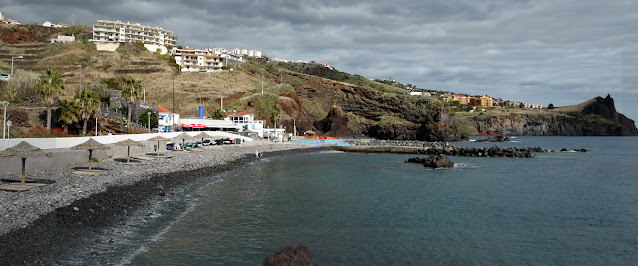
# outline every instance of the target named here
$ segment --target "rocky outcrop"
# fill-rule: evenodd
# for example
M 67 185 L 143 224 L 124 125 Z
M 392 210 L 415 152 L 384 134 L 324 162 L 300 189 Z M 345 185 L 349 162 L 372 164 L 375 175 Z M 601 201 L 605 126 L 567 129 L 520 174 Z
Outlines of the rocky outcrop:
M 528 136 L 631 136 L 638 135 L 638 130 L 635 125 L 634 121 L 617 112 L 615 108 L 614 101 L 608 94 L 606 98 L 598 97 L 589 101 L 585 104 L 581 104 L 581 107 L 570 111 L 540 112 L 532 114 L 514 114 L 489 116 L 485 115 L 477 115 L 469 119 L 470 126 L 474 127 L 479 131 L 483 131 L 500 132 L 505 135 Z
M 495 136 L 484 139 L 479 139 L 475 141 L 477 142 L 509 142 L 510 140 L 510 138 L 505 136 Z
M 462 156 L 475 157 L 500 157 L 523 158 L 534 158 L 533 153 L 551 152 L 540 147 L 504 148 L 495 145 L 492 147 L 479 148 L 471 147 L 457 147 L 453 144 L 440 142 L 406 142 L 413 145 L 392 145 L 400 141 L 381 141 L 375 140 L 373 141 L 349 142 L 352 146 L 335 146 L 331 148 L 340 151 L 354 152 L 383 153 L 425 154 L 434 155 Z
M 452 163 L 446 155 L 441 155 L 437 156 L 423 157 L 409 158 L 407 162 L 414 163 L 422 163 L 424 167 L 435 168 L 450 168 L 454 167 L 454 163 Z
M 304 245 L 300 244 L 301 245 L 287 247 L 276 253 L 266 257 L 261 266 L 286 266 L 297 265 L 301 266 L 316 265 L 323 265 L 321 264 L 312 264 L 312 256 Z

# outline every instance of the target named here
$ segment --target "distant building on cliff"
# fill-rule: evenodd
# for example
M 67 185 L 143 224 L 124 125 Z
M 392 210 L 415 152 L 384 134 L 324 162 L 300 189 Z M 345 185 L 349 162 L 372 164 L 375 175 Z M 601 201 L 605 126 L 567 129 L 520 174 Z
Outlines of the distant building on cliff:
M 41 25 L 45 27 L 60 28 L 66 28 L 70 26 L 68 24 L 60 23 L 54 23 L 47 21 L 46 21 Z
M 177 38 L 172 31 L 157 27 L 127 22 L 104 20 L 98 20 L 93 26 L 93 41 L 97 43 L 142 43 L 149 51 L 154 52 L 160 50 L 160 53 L 165 54 L 177 46 Z M 98 50 L 113 50 L 112 45 L 103 46 L 98 44 Z M 103 49 L 100 47 L 110 47 Z
M 16 25 L 20 25 L 21 23 L 18 21 L 14 19 L 9 19 L 5 18 L 4 13 L 0 12 L 0 23 Z

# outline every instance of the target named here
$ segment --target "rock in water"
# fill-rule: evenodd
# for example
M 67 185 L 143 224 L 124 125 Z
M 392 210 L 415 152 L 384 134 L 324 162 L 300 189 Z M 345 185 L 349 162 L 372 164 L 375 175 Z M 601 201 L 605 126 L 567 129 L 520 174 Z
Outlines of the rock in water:
M 301 265 L 305 266 L 312 265 L 312 255 L 308 251 L 306 247 L 301 244 L 300 245 L 287 247 L 276 253 L 269 256 L 263 261 L 262 266 L 272 266 L 295 265 Z M 313 264 L 316 265 L 322 265 L 320 264 Z
M 435 156 L 431 156 L 425 160 L 424 165 L 424 167 L 439 168 L 452 168 L 454 165 L 448 158 L 447 156 L 442 154 L 442 155 Z

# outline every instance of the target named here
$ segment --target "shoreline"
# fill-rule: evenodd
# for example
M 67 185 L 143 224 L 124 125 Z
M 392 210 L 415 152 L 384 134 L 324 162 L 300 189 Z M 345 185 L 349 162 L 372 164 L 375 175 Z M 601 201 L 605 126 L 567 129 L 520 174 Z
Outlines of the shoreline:
M 240 168 L 244 164 L 256 161 L 255 150 L 264 153 L 265 157 L 284 156 L 325 150 L 327 148 L 300 144 L 225 146 L 182 154 L 170 153 L 175 157 L 148 161 L 142 165 L 132 166 L 122 165 L 111 159 L 95 164 L 95 168 L 108 168 L 107 173 L 93 176 L 72 174 L 73 168 L 82 167 L 87 163 L 69 165 L 43 171 L 38 171 L 28 177 L 35 179 L 50 179 L 56 183 L 26 192 L 0 192 L 0 264 L 56 264 L 58 259 L 67 257 L 75 250 L 86 245 L 90 245 L 89 240 L 103 229 L 124 222 L 129 214 L 155 201 L 161 200 L 167 193 L 184 186 L 195 180 Z

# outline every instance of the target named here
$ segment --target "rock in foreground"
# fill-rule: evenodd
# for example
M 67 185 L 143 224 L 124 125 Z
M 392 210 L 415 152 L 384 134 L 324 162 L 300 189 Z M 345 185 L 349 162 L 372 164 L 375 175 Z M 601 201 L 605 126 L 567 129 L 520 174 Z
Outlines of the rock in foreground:
M 321 264 L 312 264 L 312 256 L 304 245 L 300 244 L 301 245 L 287 247 L 278 252 L 267 257 L 265 259 L 261 265 L 264 266 L 276 266 L 301 265 L 305 266 L 310 265 L 323 265 Z

